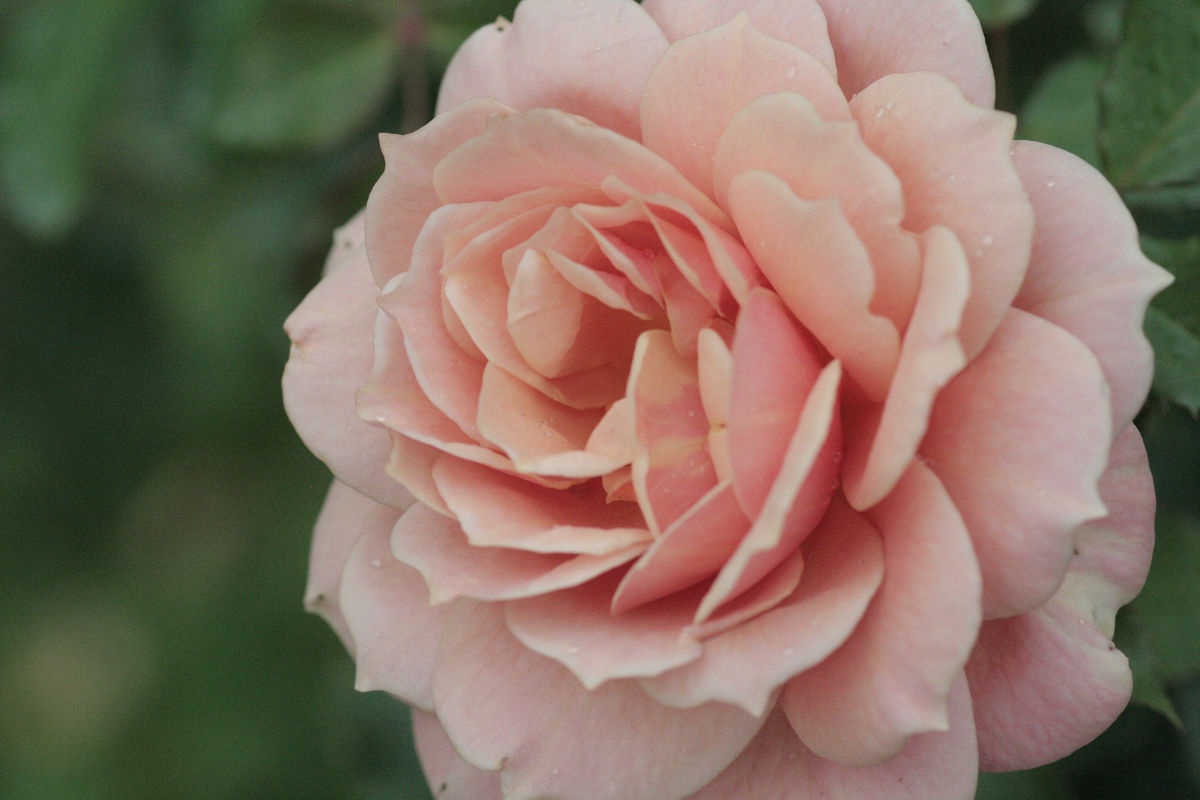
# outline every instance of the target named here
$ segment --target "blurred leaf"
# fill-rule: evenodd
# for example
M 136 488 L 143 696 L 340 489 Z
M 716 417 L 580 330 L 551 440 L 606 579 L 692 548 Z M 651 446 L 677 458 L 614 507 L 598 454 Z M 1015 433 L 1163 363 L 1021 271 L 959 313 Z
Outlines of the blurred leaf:
M 392 85 L 399 51 L 387 24 L 315 7 L 294 7 L 278 2 L 268 5 L 247 24 L 238 25 L 224 62 L 213 72 L 212 105 L 209 114 L 211 129 L 217 141 L 233 146 L 267 149 L 310 149 L 326 147 L 345 138 L 379 108 Z
M 93 117 L 106 91 L 105 78 L 111 73 L 107 63 L 120 38 L 127 35 L 128 12 L 140 4 L 141 0 L 66 0 L 54 3 L 18 3 L 6 9 L 0 27 L 0 174 L 0 195 L 15 221 L 29 234 L 46 238 L 61 235 L 75 224 L 88 198 L 88 169 Z
M 985 29 L 1009 25 L 1029 15 L 1037 5 L 1037 0 L 969 0 Z
M 1005 773 L 981 773 L 975 800 L 1071 800 L 1072 796 L 1062 770 L 1056 764 L 1038 769 Z
M 1200 337 L 1153 305 L 1146 312 L 1145 331 L 1155 350 L 1155 361 L 1153 385 L 1156 392 L 1186 408 L 1194 414 L 1200 412 Z
M 1144 589 L 1131 606 L 1135 614 L 1136 625 L 1147 664 L 1157 671 L 1153 675 L 1162 686 L 1200 676 L 1200 616 L 1195 613 L 1196 598 L 1200 596 L 1200 519 L 1174 512 L 1159 512 L 1153 567 Z
M 1020 136 L 1054 145 L 1070 151 L 1094 165 L 1100 164 L 1095 137 L 1098 116 L 1096 90 L 1105 69 L 1099 59 L 1089 56 L 1077 56 L 1056 64 L 1040 79 L 1019 115 Z
M 1083 21 L 1092 43 L 1100 48 L 1108 50 L 1116 46 L 1120 41 L 1122 21 L 1126 0 L 1090 0 L 1083 9 Z
M 1125 20 L 1124 39 L 1116 51 L 1110 74 L 1102 84 L 1100 146 L 1107 172 L 1146 231 L 1174 236 L 1200 233 L 1200 3 L 1195 0 L 1130 0 Z

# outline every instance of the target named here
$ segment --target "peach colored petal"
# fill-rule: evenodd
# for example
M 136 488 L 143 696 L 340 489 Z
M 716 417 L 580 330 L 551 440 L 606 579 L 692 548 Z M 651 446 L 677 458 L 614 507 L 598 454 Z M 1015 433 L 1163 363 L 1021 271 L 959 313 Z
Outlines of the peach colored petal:
M 692 586 L 716 574 L 750 527 L 750 522 L 742 512 L 730 484 L 724 483 L 713 487 L 659 536 L 642 556 L 628 571 L 613 596 L 612 612 L 618 614 Z
M 399 516 L 398 510 L 381 507 L 368 520 L 363 533 L 348 556 L 340 588 L 339 604 L 346 618 L 354 645 L 356 668 L 356 688 L 361 691 L 382 690 L 426 710 L 433 708 L 431 681 L 434 659 L 447 614 L 446 608 L 431 608 L 426 584 L 416 570 L 396 560 L 390 551 L 389 538 Z
M 870 309 L 892 320 L 901 330 L 906 325 L 914 303 L 920 277 L 920 255 L 917 238 L 900 228 L 905 212 L 902 186 L 890 167 L 865 145 L 854 122 L 829 122 L 822 120 L 810 102 L 799 94 L 785 93 L 761 96 L 742 108 L 733 118 L 718 143 L 713 165 L 716 197 L 723 207 L 729 209 L 729 185 L 736 176 L 747 171 L 763 171 L 783 179 L 798 197 L 812 201 L 836 198 L 849 223 L 870 255 L 875 283 Z
M 733 361 L 729 346 L 715 328 L 707 328 L 699 332 L 697 339 L 697 367 L 702 406 L 710 425 L 708 440 L 708 450 L 719 480 L 724 482 L 733 480 L 733 458 L 730 448 L 728 427 L 729 407 L 732 399 Z
M 963 308 L 969 292 L 967 259 L 953 234 L 943 227 L 934 226 L 923 236 L 924 258 L 921 289 L 911 323 L 905 333 L 896 374 L 883 406 L 847 407 L 845 463 L 842 472 L 844 491 L 852 506 L 860 510 L 871 507 L 891 491 L 910 463 L 927 429 L 929 415 L 938 393 L 966 364 L 957 336 Z
M 563 664 L 589 690 L 615 679 L 656 675 L 692 661 L 700 656 L 702 648 L 696 639 L 681 634 L 690 619 L 696 598 L 680 595 L 616 615 L 610 612 L 611 599 L 620 576 L 604 576 L 580 586 L 546 595 L 511 601 L 505 604 L 505 619 L 512 634 L 531 650 Z
M 463 350 L 447 329 L 442 311 L 441 277 L 440 272 L 444 238 L 448 233 L 474 221 L 485 211 L 488 204 L 440 208 L 431 215 L 413 247 L 412 265 L 403 278 L 390 282 L 378 300 L 379 307 L 394 320 L 403 336 L 402 347 L 413 374 L 426 398 L 452 421 L 471 440 L 482 441 L 476 423 L 479 394 L 484 366 L 481 360 Z
M 636 453 L 636 427 L 632 402 L 626 398 L 621 398 L 612 404 L 590 435 L 586 447 L 588 451 L 612 458 L 624 465 L 632 461 Z
M 851 97 L 878 79 L 889 74 L 925 71 L 942 74 L 954 81 L 970 102 L 985 107 L 993 106 L 995 90 L 992 69 L 979 21 L 970 5 L 962 0 L 893 0 L 864 7 L 862 0 L 818 0 L 824 11 L 838 66 L 839 82 L 847 97 Z
M 882 579 L 884 568 L 883 551 L 878 532 L 861 516 L 836 499 L 824 519 L 803 546 L 804 573 L 797 590 L 776 608 L 704 641 L 704 655 L 690 664 L 641 682 L 656 701 L 686 708 L 713 700 L 738 705 L 753 715 L 763 715 L 779 687 L 794 676 L 820 662 L 844 642 L 856 626 Z
M 385 161 L 385 170 L 372 190 L 366 209 L 366 249 L 377 285 L 381 287 L 394 277 L 408 270 L 414 243 L 427 217 L 442 204 L 434 190 L 434 167 L 447 153 L 484 130 L 486 122 L 493 115 L 511 110 L 491 99 L 477 99 L 464 104 L 445 114 L 440 115 L 419 130 L 407 135 L 381 134 L 380 143 Z
M 686 2 L 673 2 L 669 0 L 646 0 L 641 4 L 646 11 L 661 27 L 669 40 L 673 42 L 696 33 L 709 30 L 734 18 L 739 12 L 746 11 L 753 26 L 764 34 L 795 45 L 816 58 L 831 74 L 835 74 L 836 67 L 823 13 L 816 0 L 690 0 Z
M 638 103 L 645 80 L 668 43 L 658 27 L 636 4 L 617 0 L 577 0 L 568 4 L 555 0 L 527 0 L 518 5 L 512 23 L 500 20 L 475 32 L 459 49 L 448 66 L 441 85 L 437 107 L 439 115 L 474 96 L 496 97 L 518 109 L 556 108 L 585 117 L 632 138 L 639 137 Z
M 636 544 L 606 555 L 540 553 L 497 547 L 475 547 L 469 543 L 458 522 L 418 503 L 408 510 L 392 531 L 391 548 L 396 558 L 419 571 L 429 586 L 430 602 L 436 604 L 463 597 L 491 600 L 503 600 L 537 595 L 579 585 L 637 557 L 645 548 L 645 544 Z
M 441 495 L 461 526 L 470 544 L 477 547 L 504 547 L 532 552 L 607 555 L 650 540 L 650 533 L 643 527 L 640 513 L 635 505 L 627 503 L 608 503 L 597 486 L 589 484 L 568 491 L 554 490 L 532 485 L 527 481 L 457 459 L 443 457 L 434 465 L 433 476 Z
M 971 291 L 960 336 L 968 359 L 976 356 L 1003 317 L 1023 279 L 1029 257 L 1033 226 L 1032 208 L 1012 165 L 1010 150 L 1015 121 L 1012 116 L 971 105 L 956 86 L 943 76 L 925 73 L 887 76 L 868 86 L 849 102 L 866 144 L 892 166 L 904 189 L 906 210 L 904 227 L 918 234 L 939 223 L 955 232 L 971 263 Z
M 415 709 L 412 713 L 416 749 L 426 779 L 438 800 L 504 800 L 500 783 L 500 772 L 481 770 L 470 765 L 459 756 L 435 715 Z
M 983 575 L 985 618 L 1014 615 L 1040 606 L 1058 587 L 1071 556 L 1075 529 L 1085 521 L 1106 513 L 1095 488 L 1107 460 L 1111 415 L 1104 378 L 1094 357 L 1079 341 L 1054 325 L 1012 308 L 986 349 L 939 394 L 920 454 L 942 480 L 970 530 Z
M 364 252 L 361 214 L 338 231 L 326 267 L 327 275 L 288 318 L 284 326 L 293 344 L 282 382 L 284 403 L 289 418 L 309 450 L 326 464 L 339 479 L 380 502 L 400 506 L 412 501 L 406 490 L 383 472 L 390 450 L 387 433 L 363 422 L 355 411 L 354 394 L 370 375 L 373 355 L 370 343 L 378 311 L 376 300 L 378 293 L 370 274 Z
M 709 431 L 700 398 L 695 359 L 680 356 L 666 331 L 652 330 L 639 337 L 629 375 L 627 397 L 632 402 L 638 448 L 632 463 L 634 488 L 649 528 L 657 534 L 667 529 L 716 484 L 714 468 L 705 448 Z
M 746 172 L 735 177 L 730 186 L 730 207 L 748 249 L 782 300 L 796 317 L 836 359 L 842 360 L 846 373 L 874 400 L 882 400 L 892 379 L 899 354 L 899 334 L 891 321 L 868 310 L 876 287 L 868 253 L 845 218 L 836 200 L 808 201 L 798 198 L 781 178 L 762 172 Z
M 704 623 L 718 609 L 744 592 L 791 555 L 819 522 L 837 486 L 837 475 L 842 439 L 837 400 L 842 373 L 839 362 L 833 361 L 821 371 L 807 397 L 796 425 L 790 436 L 786 452 L 761 509 L 750 530 L 724 565 L 696 612 L 695 623 Z
M 729 397 L 727 414 L 730 458 L 736 496 L 750 520 L 759 515 L 781 466 L 805 403 L 822 369 L 819 349 L 791 315 L 775 293 L 759 288 L 751 293 L 737 320 L 731 352 L 731 375 L 723 388 Z
M 977 779 L 977 755 L 969 694 L 961 678 L 954 686 L 949 696 L 949 730 L 920 734 L 909 739 L 902 753 L 887 763 L 867 768 L 847 767 L 818 757 L 797 741 L 782 712 L 770 715 L 757 737 L 727 770 L 689 800 L 971 800 L 975 795 Z
M 713 184 L 712 159 L 722 133 L 735 114 L 755 97 L 774 92 L 795 92 L 805 95 L 825 119 L 847 119 L 846 102 L 829 70 L 810 54 L 792 44 L 759 33 L 744 12 L 725 24 L 672 43 L 652 71 L 641 99 L 642 142 L 669 160 L 697 187 L 712 196 Z
M 438 196 L 446 203 L 500 200 L 522 192 L 550 187 L 596 189 L 610 176 L 640 192 L 651 194 L 661 192 L 678 198 L 718 224 L 725 219 L 724 213 L 703 193 L 690 183 L 674 165 L 638 142 L 561 110 L 544 108 L 513 114 L 492 116 L 483 132 L 446 155 L 435 167 L 434 182 Z
M 866 515 L 882 536 L 886 569 L 882 585 L 851 638 L 829 658 L 788 682 L 780 702 L 799 738 L 818 755 L 851 766 L 878 765 L 900 754 L 912 735 L 949 729 L 951 715 L 946 705 L 974 642 L 980 622 L 980 575 L 965 525 L 936 476 L 922 464 L 914 463 L 891 495 Z
M 1127 658 L 1111 643 L 1117 609 L 1137 595 L 1146 576 L 1153 547 L 1154 488 L 1140 434 L 1129 424 L 1118 438 L 1099 489 L 1110 516 L 1081 528 L 1075 553 L 1062 586 L 1042 608 L 1018 616 L 986 623 L 967 669 L 975 704 L 983 769 L 994 770 L 1026 769 L 1061 758 L 1088 742 L 1108 727 L 1128 702 L 1132 684 Z
M 1029 271 L 1014 305 L 1059 325 L 1084 342 L 1098 358 L 1112 392 L 1114 430 L 1126 425 L 1139 410 L 1150 385 L 1154 357 L 1141 329 L 1144 311 L 1150 297 L 1169 284 L 1171 277 L 1141 254 L 1135 225 L 1119 196 L 1102 175 L 1084 161 L 1064 151 L 1034 142 L 1017 142 L 1013 160 L 1035 210 L 1036 223 Z
M 795 591 L 805 570 L 805 560 L 801 549 L 796 549 L 753 585 L 730 602 L 723 605 L 718 612 L 701 623 L 689 625 L 685 630 L 685 634 L 704 640 L 735 628 L 778 606 Z
M 660 800 L 683 796 L 700 788 L 733 761 L 761 726 L 761 721 L 725 704 L 709 704 L 692 710 L 671 709 L 649 701 L 636 681 L 620 680 L 587 692 L 564 667 L 525 648 L 507 631 L 500 608 L 460 601 L 439 649 L 433 689 L 441 723 L 463 759 L 482 769 L 501 769 L 504 788 L 510 797 L 585 797 L 589 800 Z
M 348 555 L 355 543 L 362 535 L 368 520 L 380 507 L 377 503 L 336 480 L 331 485 L 315 524 L 309 563 L 308 579 L 304 595 L 304 603 L 307 610 L 321 616 L 334 630 L 349 650 L 353 651 L 353 644 L 345 618 L 338 602 L 339 590 Z

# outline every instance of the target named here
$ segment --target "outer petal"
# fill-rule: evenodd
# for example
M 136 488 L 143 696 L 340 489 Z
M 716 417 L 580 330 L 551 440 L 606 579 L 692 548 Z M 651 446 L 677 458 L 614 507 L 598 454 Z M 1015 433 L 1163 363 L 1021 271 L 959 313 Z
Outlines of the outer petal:
M 883 536 L 886 568 L 883 584 L 858 628 L 843 647 L 816 667 L 790 680 L 780 702 L 799 738 L 818 754 L 846 765 L 874 765 L 900 754 L 911 735 L 948 728 L 947 697 L 969 654 L 980 624 L 980 577 L 965 526 L 937 478 L 924 466 L 915 462 L 893 493 L 867 516 Z
M 689 710 L 672 709 L 649 701 L 637 682 L 616 681 L 586 692 L 564 667 L 525 648 L 507 631 L 499 608 L 459 601 L 439 650 L 433 686 L 439 717 L 455 747 L 467 761 L 482 769 L 501 769 L 504 788 L 510 797 L 586 797 L 590 800 L 675 800 L 699 789 L 734 760 L 758 730 L 762 721 L 728 705 L 712 704 Z
M 1098 358 L 1112 392 L 1114 431 L 1130 421 L 1140 408 L 1150 384 L 1154 358 L 1141 328 L 1148 299 L 1171 282 L 1170 276 L 1147 259 L 1140 251 L 1135 224 L 1115 190 L 1093 167 L 1069 153 L 1037 142 L 1018 142 L 1014 151 L 1014 162 L 1035 210 L 1035 230 L 1029 271 L 1014 304 L 1068 330 L 1087 345 Z
M 977 778 L 977 756 L 969 695 L 961 678 L 949 694 L 949 730 L 918 735 L 909 740 L 902 754 L 876 767 L 852 768 L 819 758 L 797 741 L 783 714 L 776 713 L 769 717 L 756 739 L 724 773 L 688 800 L 969 800 L 974 797 Z
M 389 539 L 399 513 L 394 509 L 380 507 L 368 520 L 364 530 L 348 557 L 340 588 L 339 604 L 345 616 L 353 642 L 357 670 L 356 686 L 360 691 L 383 690 L 424 709 L 432 709 L 431 681 L 433 661 L 447 613 L 445 608 L 431 608 L 426 584 L 416 570 L 396 560 L 390 552 Z
M 983 574 L 985 618 L 1012 615 L 1038 607 L 1056 591 L 1071 557 L 1075 529 L 1084 521 L 1105 515 L 1095 485 L 1107 461 L 1111 414 L 1102 373 L 1091 352 L 1062 329 L 1014 308 L 984 351 L 941 392 L 935 404 L 920 454 L 944 483 L 970 530 Z
M 808 53 L 792 45 L 759 33 L 742 14 L 727 24 L 672 44 L 654 69 L 641 100 L 642 137 L 645 144 L 675 164 L 692 183 L 712 196 L 713 189 L 712 160 L 719 140 L 728 123 L 743 106 L 763 94 L 788 91 L 802 93 L 824 119 L 848 119 L 846 104 L 830 72 Z
M 893 0 L 865 5 L 859 0 L 817 0 L 824 10 L 837 61 L 839 82 L 848 98 L 881 77 L 895 73 L 926 71 L 943 74 L 955 82 L 970 101 L 980 106 L 991 107 L 994 101 L 994 77 L 979 21 L 967 0 Z
M 416 747 L 427 781 L 437 800 L 503 800 L 499 771 L 479 770 L 466 762 L 458 754 L 435 715 L 417 710 L 413 710 L 413 727 Z
M 659 25 L 672 42 L 690 35 L 714 28 L 732 19 L 740 12 L 747 11 L 750 21 L 756 29 L 772 37 L 795 45 L 816 58 L 832 75 L 837 73 L 833 52 L 826 27 L 823 11 L 816 0 L 688 0 L 684 3 L 673 0 L 644 0 L 642 6 Z
M 456 53 L 443 78 L 437 107 L 439 114 L 475 96 L 493 96 L 517 109 L 556 108 L 579 115 L 634 139 L 639 136 L 638 105 L 645 80 L 668 43 L 659 28 L 637 4 L 623 0 L 526 0 L 517 7 L 512 23 L 500 20 L 475 32 Z
M 363 218 L 360 214 L 339 230 L 326 267 L 327 275 L 285 322 L 285 329 L 293 342 L 291 354 L 283 376 L 284 403 L 289 417 L 307 447 L 330 468 L 337 478 L 379 502 L 403 508 L 413 501 L 407 491 L 385 473 L 391 447 L 387 432 L 360 421 L 355 406 L 355 392 L 365 383 L 373 364 L 372 347 L 378 292 L 368 268 L 364 246 Z
M 1140 435 L 1131 424 L 1119 435 L 1101 485 L 1101 496 L 1110 509 L 1109 517 L 1081 528 L 1074 557 L 1061 588 L 1043 608 L 1015 617 L 986 623 L 967 668 L 979 731 L 982 768 L 989 770 L 1025 769 L 1061 758 L 1094 738 L 1112 723 L 1128 701 L 1132 686 L 1127 659 L 1111 643 L 1116 610 L 1136 595 L 1148 571 L 1153 542 L 1154 498 L 1153 485 Z

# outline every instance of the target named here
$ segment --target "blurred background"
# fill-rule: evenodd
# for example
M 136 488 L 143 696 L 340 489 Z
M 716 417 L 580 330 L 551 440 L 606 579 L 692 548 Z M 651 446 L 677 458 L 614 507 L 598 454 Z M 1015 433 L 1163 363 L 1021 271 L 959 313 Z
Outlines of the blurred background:
M 382 166 L 375 133 L 412 130 L 428 119 L 440 72 L 468 32 L 513 10 L 502 0 L 0 0 L 0 798 L 7 800 L 329 798 L 427 800 L 402 705 L 385 696 L 353 692 L 353 665 L 329 628 L 301 608 L 311 526 L 328 483 L 328 472 L 300 445 L 282 411 L 278 381 L 288 350 L 281 322 L 317 279 L 332 230 L 359 209 Z M 1063 762 L 1035 772 L 984 778 L 980 798 L 1068 800 L 1200 798 L 1200 423 L 1179 404 L 1156 393 L 1143 417 L 1162 499 L 1161 557 L 1147 593 L 1121 619 L 1121 642 L 1139 669 L 1139 700 L 1101 740 Z M 1022 135 L 1067 146 L 1096 163 L 1097 90 L 1121 37 L 1121 0 L 979 0 L 1001 84 L 1000 104 L 1022 113 Z M 1147 244 L 1193 291 L 1163 300 L 1184 306 L 1197 285 L 1198 240 L 1178 236 Z

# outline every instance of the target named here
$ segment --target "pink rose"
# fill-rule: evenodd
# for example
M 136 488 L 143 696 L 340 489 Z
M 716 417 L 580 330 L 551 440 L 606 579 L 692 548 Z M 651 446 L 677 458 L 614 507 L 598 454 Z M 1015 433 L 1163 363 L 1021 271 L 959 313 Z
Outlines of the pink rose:
M 364 212 L 339 233 L 324 279 L 286 323 L 295 346 L 283 380 L 288 410 L 301 436 L 337 477 L 316 527 L 308 603 L 334 626 L 357 660 L 359 688 L 385 690 L 414 705 L 418 750 L 439 799 L 696 800 L 971 798 L 978 771 L 1031 767 L 1066 755 L 1107 727 L 1130 697 L 1129 665 L 1110 642 L 1115 611 L 1138 592 L 1150 560 L 1154 498 L 1142 442 L 1131 422 L 1148 389 L 1152 356 L 1140 330 L 1143 310 L 1165 276 L 1140 253 L 1133 224 L 1114 191 L 1094 170 L 1062 150 L 1012 139 L 1013 117 L 993 110 L 993 81 L 979 25 L 965 0 L 525 0 L 514 17 L 472 35 L 448 68 L 436 118 L 417 133 L 381 138 L 387 166 Z

